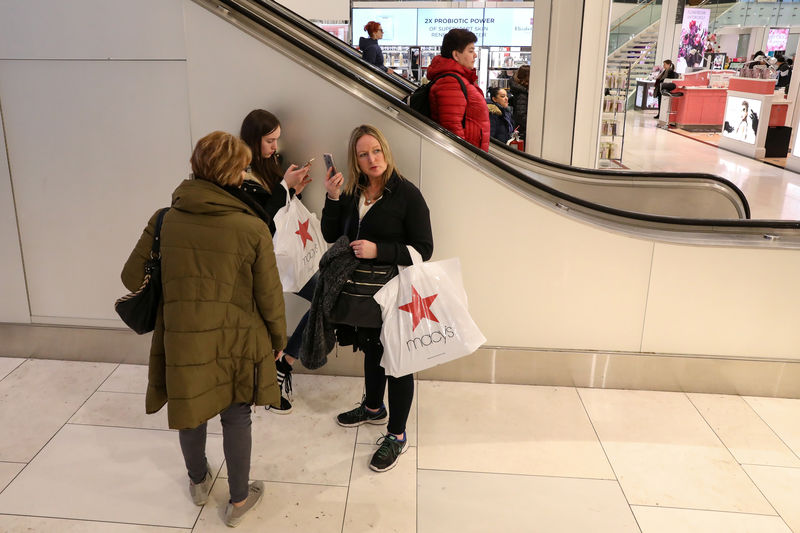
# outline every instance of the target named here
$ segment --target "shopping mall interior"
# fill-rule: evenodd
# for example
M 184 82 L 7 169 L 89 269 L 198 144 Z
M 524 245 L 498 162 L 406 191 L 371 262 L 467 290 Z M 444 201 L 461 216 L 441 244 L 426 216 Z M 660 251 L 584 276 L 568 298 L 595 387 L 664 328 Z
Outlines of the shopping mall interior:
M 301 203 L 319 219 L 330 202 L 325 160 L 350 168 L 349 134 L 360 124 L 373 124 L 384 134 L 398 172 L 421 192 L 430 213 L 434 257 L 397 275 L 458 265 L 445 284 L 464 288 L 455 299 L 481 340 L 443 363 L 417 362 L 404 449 L 387 471 L 375 472 L 373 460 L 388 440 L 390 421 L 343 428 L 338 414 L 365 404 L 364 355 L 344 343 L 334 346 L 323 366 L 312 370 L 295 361 L 291 390 L 282 390 L 292 411 L 253 406 L 250 481 L 263 482 L 263 500 L 241 521 L 240 531 L 417 532 L 800 533 L 800 327 L 800 105 L 800 80 L 791 80 L 791 63 L 800 48 L 800 2 L 710 0 L 450 1 L 272 0 L 0 0 L 0 428 L 0 532 L 206 532 L 227 530 L 232 485 L 219 415 L 208 420 L 206 444 L 210 494 L 197 503 L 172 411 L 176 384 L 167 377 L 168 406 L 145 414 L 157 374 L 150 350 L 170 323 L 156 322 L 156 334 L 134 334 L 115 311 L 115 301 L 128 292 L 119 275 L 153 213 L 170 204 L 174 189 L 191 176 L 190 158 L 199 140 L 217 129 L 237 136 L 250 110 L 267 109 L 280 119 L 279 151 L 286 166 L 313 160 Z M 475 84 L 487 97 L 487 113 L 503 113 L 502 89 L 517 110 L 527 93 L 527 111 L 484 151 L 406 103 L 442 52 L 442 37 L 455 27 L 475 34 Z M 429 328 L 445 322 L 437 302 L 415 293 L 414 320 Z M 283 292 L 287 333 L 296 329 L 310 304 L 289 290 Z M 369 22 L 377 22 L 383 67 L 367 61 L 364 47 Z

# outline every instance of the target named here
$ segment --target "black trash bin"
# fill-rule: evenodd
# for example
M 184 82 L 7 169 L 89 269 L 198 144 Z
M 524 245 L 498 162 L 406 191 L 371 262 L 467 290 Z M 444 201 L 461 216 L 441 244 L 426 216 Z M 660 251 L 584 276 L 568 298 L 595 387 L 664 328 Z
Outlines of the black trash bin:
M 765 145 L 765 157 L 777 157 L 779 158 L 788 156 L 792 128 L 784 126 L 774 126 L 768 128 Z

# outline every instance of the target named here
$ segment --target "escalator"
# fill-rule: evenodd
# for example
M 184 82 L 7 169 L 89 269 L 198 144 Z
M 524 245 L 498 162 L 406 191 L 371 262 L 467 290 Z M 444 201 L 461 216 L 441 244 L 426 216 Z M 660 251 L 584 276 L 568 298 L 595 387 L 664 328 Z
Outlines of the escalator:
M 331 151 L 344 169 L 348 133 L 359 123 L 373 123 L 384 131 L 391 144 L 399 169 L 421 189 L 430 207 L 436 247 L 433 258 L 460 257 L 472 314 L 492 346 L 573 350 L 595 350 L 795 360 L 800 344 L 790 317 L 800 299 L 793 277 L 800 267 L 800 221 L 751 221 L 743 193 L 724 179 L 708 175 L 603 172 L 553 164 L 494 144 L 487 155 L 407 108 L 401 99 L 413 87 L 361 62 L 356 51 L 273 2 L 241 0 L 194 0 L 186 3 L 187 66 L 194 138 L 223 125 L 236 132 L 240 120 L 251 108 L 264 107 L 283 119 L 283 152 L 290 162 Z M 319 172 L 304 194 L 304 203 L 319 213 L 324 195 Z
M 493 142 L 489 152 L 533 180 L 587 201 L 623 210 L 658 215 L 694 218 L 749 218 L 750 212 L 746 198 L 736 186 L 723 178 L 706 174 L 651 173 L 583 169 L 557 164 L 510 149 L 499 143 Z M 361 60 L 360 52 L 276 2 L 259 0 L 222 0 L 216 3 L 232 17 L 244 18 L 256 26 L 268 27 L 313 53 L 321 54 L 344 74 L 361 81 L 375 93 L 397 107 L 405 107 L 401 101 L 418 86 L 396 75 L 390 75 Z

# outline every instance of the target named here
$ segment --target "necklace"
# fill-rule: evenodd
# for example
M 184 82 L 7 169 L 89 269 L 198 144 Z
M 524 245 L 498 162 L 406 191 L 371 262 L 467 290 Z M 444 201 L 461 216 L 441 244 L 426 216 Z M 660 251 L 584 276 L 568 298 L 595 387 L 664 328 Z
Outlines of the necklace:
M 377 200 L 381 198 L 382 195 L 373 195 L 373 198 L 369 198 L 366 191 L 365 190 L 364 195 L 365 205 L 370 205 L 377 201 Z

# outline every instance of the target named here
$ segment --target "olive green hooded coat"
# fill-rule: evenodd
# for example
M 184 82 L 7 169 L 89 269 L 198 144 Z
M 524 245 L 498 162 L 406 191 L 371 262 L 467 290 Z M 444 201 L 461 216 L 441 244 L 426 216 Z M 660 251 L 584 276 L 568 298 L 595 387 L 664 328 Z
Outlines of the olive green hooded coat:
M 286 336 L 284 301 L 270 233 L 267 226 L 248 206 L 213 183 L 202 180 L 186 180 L 173 192 L 172 207 L 165 215 L 161 232 L 161 261 L 163 304 L 158 316 L 151 344 L 146 409 L 147 414 L 158 412 L 167 402 L 169 427 L 173 429 L 195 428 L 234 403 L 263 405 L 280 403 L 280 393 L 277 383 L 273 351 L 285 348 Z M 122 270 L 122 281 L 130 291 L 138 290 L 152 243 L 157 212 L 152 218 Z

